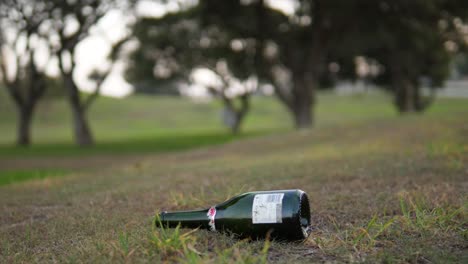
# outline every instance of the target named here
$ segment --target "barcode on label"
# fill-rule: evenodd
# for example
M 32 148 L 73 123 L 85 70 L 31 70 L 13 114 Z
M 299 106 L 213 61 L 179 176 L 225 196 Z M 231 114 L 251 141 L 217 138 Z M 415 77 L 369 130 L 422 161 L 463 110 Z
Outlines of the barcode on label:
M 252 220 L 253 224 L 278 223 L 282 223 L 282 201 L 285 193 L 275 193 L 273 194 L 259 194 L 255 195 L 253 202 L 252 209 Z
M 267 197 L 267 202 L 270 203 L 280 203 L 282 199 L 284 194 L 269 194 Z

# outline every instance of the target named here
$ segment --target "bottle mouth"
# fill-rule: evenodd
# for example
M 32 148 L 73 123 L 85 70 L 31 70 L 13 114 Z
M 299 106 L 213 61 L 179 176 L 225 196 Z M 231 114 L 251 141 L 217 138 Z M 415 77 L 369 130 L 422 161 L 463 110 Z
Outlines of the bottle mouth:
M 299 220 L 300 226 L 303 236 L 304 239 L 308 237 L 310 235 L 311 231 L 311 227 L 310 222 L 311 218 L 309 200 L 307 194 L 303 191 L 300 197 L 300 201 Z

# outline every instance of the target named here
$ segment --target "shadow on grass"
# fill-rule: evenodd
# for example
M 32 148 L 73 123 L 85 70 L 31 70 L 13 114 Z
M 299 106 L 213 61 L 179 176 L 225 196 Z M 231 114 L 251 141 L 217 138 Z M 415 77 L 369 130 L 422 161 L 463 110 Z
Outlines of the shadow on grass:
M 142 137 L 134 139 L 119 140 L 104 142 L 98 142 L 95 146 L 87 147 L 79 147 L 70 143 L 40 144 L 35 144 L 29 147 L 19 147 L 12 145 L 5 146 L 0 146 L 0 158 L 7 158 L 4 160 L 6 168 L 1 168 L 2 161 L 0 159 L 0 186 L 32 179 L 39 179 L 64 176 L 72 171 L 77 171 L 83 168 L 83 157 L 91 157 L 98 164 L 107 164 L 108 161 L 98 161 L 104 157 L 115 157 L 118 155 L 136 155 L 156 153 L 165 153 L 185 150 L 212 145 L 217 145 L 230 142 L 238 139 L 274 133 L 269 130 L 258 130 L 238 135 L 234 135 L 224 132 L 201 132 L 171 133 L 156 135 L 153 137 Z M 49 165 L 38 167 L 29 161 L 39 158 L 43 162 L 51 163 Z M 57 157 L 66 157 L 72 164 L 57 163 Z M 12 161 L 21 164 L 15 168 L 8 168 L 8 163 Z M 87 167 L 92 164 L 87 164 Z
M 88 147 L 79 147 L 70 143 L 36 144 L 29 147 L 19 147 L 11 145 L 0 146 L 0 157 L 20 158 L 24 158 L 64 156 L 99 155 L 143 154 L 170 152 L 185 150 L 212 145 L 217 145 L 233 141 L 238 139 L 274 133 L 270 130 L 258 130 L 235 135 L 226 132 L 184 133 L 171 133 L 149 137 L 144 137 L 104 142 L 97 142 L 96 145 Z

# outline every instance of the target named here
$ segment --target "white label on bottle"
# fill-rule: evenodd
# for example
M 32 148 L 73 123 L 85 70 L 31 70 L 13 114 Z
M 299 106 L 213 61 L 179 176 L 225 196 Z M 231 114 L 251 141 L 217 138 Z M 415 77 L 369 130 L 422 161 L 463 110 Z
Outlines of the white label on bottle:
M 259 194 L 255 195 L 253 202 L 252 211 L 252 220 L 253 224 L 274 223 L 282 223 L 282 202 L 284 193 L 273 193 L 271 194 Z

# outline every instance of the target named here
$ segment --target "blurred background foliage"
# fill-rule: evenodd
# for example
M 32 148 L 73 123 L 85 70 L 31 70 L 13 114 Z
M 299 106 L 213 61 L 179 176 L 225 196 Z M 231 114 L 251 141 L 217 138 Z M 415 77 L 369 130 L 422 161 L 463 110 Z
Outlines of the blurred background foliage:
M 423 112 L 432 104 L 436 95 L 435 89 L 444 87 L 444 82 L 449 78 L 463 79 L 467 75 L 468 7 L 466 1 L 434 0 L 403 1 L 369 0 L 346 1 L 306 0 L 275 1 L 271 0 L 140 0 L 86 0 L 82 1 L 26 0 L 4 0 L 0 5 L 2 81 L 5 92 L 4 101 L 8 96 L 15 107 L 5 108 L 6 116 L 17 115 L 17 144 L 23 146 L 31 145 L 31 127 L 38 104 L 53 105 L 52 100 L 66 99 L 70 109 L 74 140 L 80 146 L 94 145 L 95 140 L 88 121 L 90 115 L 100 115 L 89 109 L 118 67 L 127 82 L 113 83 L 114 91 L 130 83 L 134 92 L 149 95 L 193 95 L 194 90 L 202 88 L 205 98 L 219 100 L 223 122 L 234 134 L 240 133 L 244 120 L 253 109 L 268 107 L 251 98 L 274 96 L 290 114 L 293 126 L 299 129 L 312 127 L 315 123 L 317 94 L 319 90 L 336 89 L 346 83 L 383 90 L 392 96 L 397 111 L 401 113 Z M 88 53 L 89 59 L 97 52 L 91 48 L 79 53 L 80 45 L 96 35 L 107 40 L 105 61 L 89 70 L 86 76 L 78 77 L 82 62 L 79 58 Z M 122 18 L 118 23 L 125 30 L 118 36 L 113 36 L 100 26 L 109 14 L 117 10 Z M 165 105 L 153 115 L 189 115 L 177 102 L 163 103 L 159 100 L 149 99 L 152 103 Z M 80 78 L 87 80 L 91 89 L 82 87 Z M 120 105 L 124 111 L 132 111 L 122 99 Z M 141 122 L 153 123 L 154 117 L 143 117 Z M 273 119 L 284 115 L 276 114 L 262 118 Z M 53 135 L 57 132 L 48 130 Z

